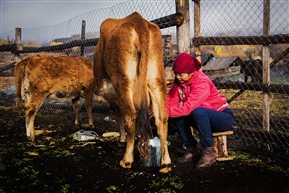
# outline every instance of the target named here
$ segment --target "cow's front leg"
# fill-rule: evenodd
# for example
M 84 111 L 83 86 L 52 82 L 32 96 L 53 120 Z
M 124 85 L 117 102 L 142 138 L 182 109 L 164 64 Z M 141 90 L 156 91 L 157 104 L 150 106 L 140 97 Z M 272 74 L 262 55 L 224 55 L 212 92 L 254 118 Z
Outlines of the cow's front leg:
M 92 113 L 92 108 L 93 94 L 92 92 L 88 92 L 90 93 L 86 94 L 85 99 L 85 103 L 88 114 L 89 122 L 89 126 L 90 128 L 94 128 L 94 121 Z
M 76 127 L 80 127 L 81 126 L 80 119 L 80 110 L 81 106 L 80 102 L 80 98 L 78 95 L 77 97 L 73 97 L 72 99 L 72 103 L 75 115 L 75 125 Z
M 127 139 L 126 138 L 126 134 L 124 126 L 124 118 L 122 117 L 120 118 L 119 118 L 118 122 L 120 133 L 120 137 L 119 141 L 122 143 L 125 143 Z
M 119 107 L 113 107 L 113 110 L 115 114 L 116 118 L 116 122 L 117 122 L 120 134 L 119 142 L 121 143 L 125 143 L 127 139 L 126 140 L 125 124 L 125 116 L 120 111 L 118 108 Z

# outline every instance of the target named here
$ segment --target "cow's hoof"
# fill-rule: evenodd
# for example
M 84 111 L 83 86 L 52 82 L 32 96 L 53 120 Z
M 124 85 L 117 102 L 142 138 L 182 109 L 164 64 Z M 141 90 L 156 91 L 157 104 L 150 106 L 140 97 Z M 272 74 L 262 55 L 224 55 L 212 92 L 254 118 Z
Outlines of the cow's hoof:
M 120 161 L 120 166 L 124 168 L 128 168 L 128 169 L 132 167 L 132 162 L 127 162 L 123 160 Z
M 94 129 L 96 127 L 93 125 L 89 125 L 90 130 L 91 129 Z
M 125 143 L 127 140 L 126 135 L 120 134 L 120 136 L 119 141 Z
M 159 172 L 162 173 L 167 173 L 171 172 L 171 164 L 164 164 L 162 165 L 161 166 Z
M 124 143 L 126 143 L 126 138 L 123 138 L 125 139 L 120 138 L 119 142 Z
M 124 147 L 126 144 L 126 142 L 119 141 L 118 144 L 119 147 Z
M 36 137 L 28 136 L 27 137 L 28 141 L 30 142 L 34 142 L 35 138 Z

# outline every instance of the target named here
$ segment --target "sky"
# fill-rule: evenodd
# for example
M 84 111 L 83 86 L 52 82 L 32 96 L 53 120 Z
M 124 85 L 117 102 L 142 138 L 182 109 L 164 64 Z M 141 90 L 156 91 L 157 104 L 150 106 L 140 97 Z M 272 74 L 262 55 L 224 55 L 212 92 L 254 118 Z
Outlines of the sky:
M 114 1 L 106 0 L 0 0 L 0 34 L 4 32 L 15 30 L 16 27 L 25 28 L 37 28 L 45 26 L 53 25 L 67 21 L 72 18 L 79 15 L 96 10 L 102 8 L 110 7 L 116 4 L 127 1 L 128 0 L 112 0 Z

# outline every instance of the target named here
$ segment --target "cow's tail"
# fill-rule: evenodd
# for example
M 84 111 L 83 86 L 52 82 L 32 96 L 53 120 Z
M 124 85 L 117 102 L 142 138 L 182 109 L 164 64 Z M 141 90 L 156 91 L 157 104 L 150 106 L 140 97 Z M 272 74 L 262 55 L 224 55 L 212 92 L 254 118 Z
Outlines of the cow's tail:
M 14 73 L 15 77 L 15 82 L 16 98 L 16 107 L 19 107 L 17 108 L 21 109 L 23 108 L 23 104 L 21 102 L 22 97 L 21 94 L 22 80 L 24 68 L 23 62 L 21 62 L 16 64 Z
M 141 107 L 138 112 L 137 123 L 137 132 L 140 137 L 139 140 L 138 149 L 140 154 L 141 159 L 144 158 L 147 160 L 149 156 L 149 141 L 151 137 L 151 130 L 150 121 L 149 117 L 148 108 L 146 105 L 142 104 Z
M 136 124 L 137 130 L 137 134 L 140 136 L 139 141 L 138 149 L 140 154 L 143 158 L 147 159 L 149 155 L 149 150 L 148 146 L 151 135 L 151 129 L 149 115 L 149 95 L 147 85 L 147 80 L 148 64 L 149 58 L 148 54 L 150 41 L 149 43 L 149 30 L 145 30 L 138 34 L 136 42 L 136 47 L 138 51 L 138 59 L 137 78 L 137 82 L 136 97 L 140 97 L 138 100 L 138 107 L 137 126 Z

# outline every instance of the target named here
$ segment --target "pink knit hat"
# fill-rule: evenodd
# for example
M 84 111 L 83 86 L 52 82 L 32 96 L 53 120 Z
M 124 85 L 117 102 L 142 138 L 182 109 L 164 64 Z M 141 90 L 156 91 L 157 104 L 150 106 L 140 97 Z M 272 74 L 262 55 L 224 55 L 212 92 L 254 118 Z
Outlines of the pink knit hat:
M 179 54 L 174 62 L 172 70 L 177 73 L 193 73 L 195 71 L 200 69 L 201 68 L 201 64 L 197 58 L 188 54 L 184 52 L 180 54 Z

